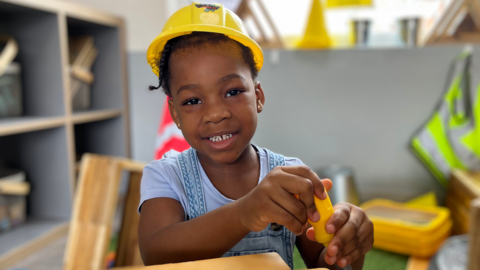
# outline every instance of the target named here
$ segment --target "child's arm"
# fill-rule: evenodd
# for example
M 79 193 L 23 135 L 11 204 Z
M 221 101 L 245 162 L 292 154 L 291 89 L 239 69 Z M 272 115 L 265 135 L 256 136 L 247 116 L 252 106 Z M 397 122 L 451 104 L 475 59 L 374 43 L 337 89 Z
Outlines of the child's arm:
M 319 215 L 315 207 L 313 194 L 320 198 L 326 198 L 322 182 L 311 170 L 304 166 L 294 166 L 290 167 L 278 167 L 272 170 L 256 188 L 242 198 L 191 220 L 184 222 L 184 210 L 180 203 L 174 199 L 164 198 L 151 199 L 143 203 L 141 213 L 139 228 L 139 245 L 145 265 L 179 262 L 219 257 L 229 250 L 251 231 L 260 231 L 266 228 L 269 223 L 276 223 L 284 225 L 290 230 L 298 235 L 302 234 L 308 217 L 312 220 L 319 221 Z M 292 194 L 300 194 L 300 200 L 296 199 Z
M 156 198 L 143 202 L 139 226 L 139 244 L 143 260 L 146 265 L 170 263 L 189 261 L 210 258 L 219 257 L 225 253 L 244 237 L 250 232 L 242 226 L 238 218 L 239 216 L 233 203 L 231 203 L 191 220 L 184 222 L 184 211 L 182 205 L 176 200 L 168 198 Z
M 297 246 L 307 267 L 323 267 L 336 270 L 333 264 L 337 263 L 341 268 L 351 264 L 354 270 L 359 270 L 363 268 L 365 254 L 373 247 L 373 224 L 362 209 L 353 205 L 346 203 L 339 203 L 334 206 L 334 213 L 326 224 L 326 230 L 330 233 L 335 233 L 335 236 L 326 249 L 323 245 L 316 242 L 313 228 L 309 228 L 306 233 L 297 238 Z

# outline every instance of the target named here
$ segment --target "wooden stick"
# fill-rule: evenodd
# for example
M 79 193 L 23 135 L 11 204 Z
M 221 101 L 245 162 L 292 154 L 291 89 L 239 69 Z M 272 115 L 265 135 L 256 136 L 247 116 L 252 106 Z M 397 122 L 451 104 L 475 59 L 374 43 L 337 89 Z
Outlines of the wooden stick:
M 19 195 L 24 196 L 29 194 L 30 188 L 30 184 L 27 182 L 18 182 L 0 181 L 0 194 L 13 195 Z
M 253 20 L 258 29 L 262 39 L 266 42 L 268 43 L 268 37 L 267 37 L 265 32 L 259 20 L 256 15 L 255 15 L 250 7 L 247 2 L 246 11 L 246 12 Z
M 270 26 L 272 30 L 277 41 L 279 47 L 283 48 L 284 46 L 283 41 L 280 34 L 273 21 L 273 20 L 267 10 L 262 0 L 257 0 L 257 2 L 264 15 Z
M 480 198 L 471 201 L 470 220 L 470 232 L 469 255 L 468 270 L 480 270 Z
M 480 1 L 478 0 L 471 0 L 469 4 L 470 14 L 478 30 L 479 28 L 480 30 Z

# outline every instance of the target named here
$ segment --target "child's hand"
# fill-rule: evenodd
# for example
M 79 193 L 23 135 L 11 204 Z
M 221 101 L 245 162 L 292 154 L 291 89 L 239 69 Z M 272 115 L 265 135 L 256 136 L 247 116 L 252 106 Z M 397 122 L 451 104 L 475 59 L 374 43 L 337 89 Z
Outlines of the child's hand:
M 236 201 L 240 216 L 241 224 L 250 231 L 260 231 L 266 228 L 269 223 L 277 223 L 283 225 L 295 234 L 300 235 L 306 227 L 307 218 L 315 222 L 319 220 L 320 216 L 315 206 L 314 199 L 314 194 L 321 199 L 325 199 L 326 197 L 323 184 L 313 171 L 305 166 L 280 166 L 275 168 L 267 174 L 260 184 L 244 197 Z M 296 199 L 293 194 L 298 194 L 300 199 Z
M 354 262 L 369 251 L 372 247 L 374 242 L 373 235 L 373 224 L 362 209 L 356 206 L 346 203 L 339 203 L 334 206 L 334 212 L 326 224 L 326 232 L 336 234 L 328 246 L 324 258 L 325 262 L 331 265 L 337 263 L 339 267 L 344 267 Z M 315 242 L 314 228 L 308 229 L 306 234 L 308 239 Z

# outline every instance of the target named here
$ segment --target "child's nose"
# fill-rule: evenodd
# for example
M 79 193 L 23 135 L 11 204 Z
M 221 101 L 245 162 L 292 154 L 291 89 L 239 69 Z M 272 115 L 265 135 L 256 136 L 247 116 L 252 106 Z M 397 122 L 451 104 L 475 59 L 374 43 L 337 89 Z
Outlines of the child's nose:
M 205 123 L 218 123 L 222 121 L 231 117 L 231 114 L 227 106 L 220 104 L 213 104 L 208 106 L 207 110 L 205 111 L 204 120 Z

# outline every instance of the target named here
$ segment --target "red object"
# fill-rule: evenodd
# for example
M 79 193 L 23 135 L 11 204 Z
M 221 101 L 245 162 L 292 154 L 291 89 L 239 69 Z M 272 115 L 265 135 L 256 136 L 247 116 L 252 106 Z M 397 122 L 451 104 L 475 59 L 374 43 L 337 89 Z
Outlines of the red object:
M 156 139 L 155 152 L 155 159 L 161 159 L 166 152 L 173 150 L 181 152 L 191 147 L 185 140 L 181 131 L 176 125 L 172 119 L 168 107 L 168 97 L 164 104 L 163 113 Z

